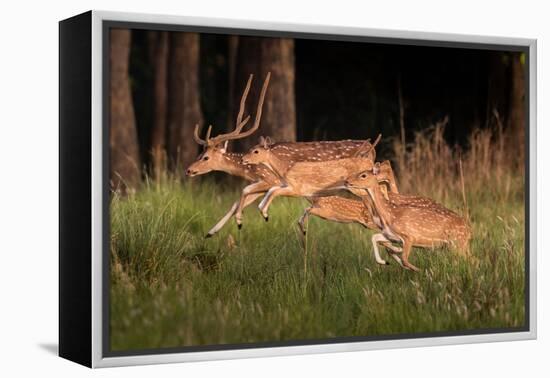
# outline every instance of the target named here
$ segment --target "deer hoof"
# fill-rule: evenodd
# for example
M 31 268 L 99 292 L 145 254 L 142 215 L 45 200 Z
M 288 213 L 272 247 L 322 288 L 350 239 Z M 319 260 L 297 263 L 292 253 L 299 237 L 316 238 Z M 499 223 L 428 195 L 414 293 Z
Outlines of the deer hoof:
M 391 264 L 387 261 L 386 260 L 385 265 L 389 265 Z
M 208 233 L 207 235 L 206 233 L 205 239 L 211 238 L 212 236 L 212 234 Z
M 237 225 L 239 230 L 243 229 L 242 228 L 242 224 L 239 224 Z
M 269 216 L 264 216 L 264 219 L 267 223 L 269 220 Z

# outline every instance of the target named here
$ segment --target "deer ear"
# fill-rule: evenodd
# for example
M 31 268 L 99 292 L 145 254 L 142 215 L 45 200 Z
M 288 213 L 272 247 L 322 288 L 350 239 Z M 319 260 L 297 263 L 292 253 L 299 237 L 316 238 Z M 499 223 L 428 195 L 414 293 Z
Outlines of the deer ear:
M 221 152 L 224 153 L 228 150 L 227 149 L 229 141 L 225 141 L 222 148 L 221 147 Z
M 270 146 L 274 143 L 271 137 L 267 136 L 265 139 L 265 142 L 266 146 Z
M 264 149 L 268 149 L 271 143 L 271 138 L 269 137 L 265 137 L 261 136 L 260 139 L 260 143 L 263 147 Z
M 373 167 L 373 174 L 376 175 L 379 173 L 380 169 L 380 163 L 378 162 L 377 161 Z

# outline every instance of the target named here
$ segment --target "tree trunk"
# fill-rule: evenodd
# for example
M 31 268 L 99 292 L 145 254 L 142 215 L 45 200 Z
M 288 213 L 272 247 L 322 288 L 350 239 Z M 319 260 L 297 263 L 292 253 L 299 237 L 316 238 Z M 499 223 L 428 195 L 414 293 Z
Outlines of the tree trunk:
M 117 190 L 125 191 L 136 186 L 140 179 L 140 166 L 138 142 L 128 71 L 131 36 L 130 30 L 112 29 L 110 36 L 110 142 L 111 156 L 110 160 L 111 170 L 110 174 L 112 187 Z
M 241 95 L 249 75 L 253 73 L 255 78 L 247 101 L 245 115 L 251 115 L 253 123 L 262 83 L 268 72 L 271 72 L 271 79 L 265 100 L 260 127 L 256 135 L 238 142 L 238 148 L 244 151 L 257 143 L 257 139 L 260 135 L 269 136 L 278 141 L 296 141 L 295 77 L 294 44 L 293 39 L 275 38 L 241 37 L 239 39 L 235 86 L 233 93 L 232 109 L 233 121 L 237 116 Z
M 521 61 L 521 53 L 511 53 L 511 72 L 510 99 L 509 112 L 507 120 L 507 128 L 512 139 L 510 145 L 517 146 L 520 159 L 522 162 L 524 155 L 524 145 L 526 120 L 525 93 L 525 81 L 524 66 Z
M 181 170 L 186 169 L 189 164 L 195 160 L 199 148 L 193 138 L 194 125 L 202 123 L 202 115 L 200 101 L 199 74 L 199 52 L 200 43 L 198 34 L 177 32 L 172 34 L 170 50 L 171 55 L 170 64 L 168 127 L 170 136 L 169 149 L 172 162 L 177 169 Z
M 167 85 L 169 42 L 169 36 L 168 32 L 162 32 L 148 31 L 150 60 L 154 71 L 153 84 L 153 97 L 154 105 L 153 114 L 153 122 L 151 136 L 151 150 L 154 175 L 156 178 L 160 177 L 166 161 L 167 105 L 168 90 Z
M 236 77 L 237 59 L 238 50 L 239 42 L 239 36 L 235 35 L 229 35 L 228 38 L 228 102 L 227 123 L 227 127 L 228 131 L 232 131 L 235 126 L 235 120 L 233 117 L 233 112 L 235 100 L 234 93 L 236 93 L 235 84 Z
M 487 100 L 487 104 L 486 119 L 489 125 L 493 125 L 497 122 L 494 118 L 496 113 L 502 119 L 507 118 L 508 114 L 508 105 L 509 99 L 507 95 L 509 88 L 509 76 L 504 63 L 505 55 L 504 52 L 489 52 L 488 67 L 488 77 Z

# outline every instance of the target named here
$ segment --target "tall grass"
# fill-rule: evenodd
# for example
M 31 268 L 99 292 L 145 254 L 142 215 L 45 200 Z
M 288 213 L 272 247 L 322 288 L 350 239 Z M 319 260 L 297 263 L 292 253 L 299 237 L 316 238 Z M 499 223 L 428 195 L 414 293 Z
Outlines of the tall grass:
M 357 225 L 346 225 L 311 219 L 306 244 L 301 242 L 295 223 L 307 203 L 301 199 L 277 199 L 270 210 L 270 220 L 266 224 L 253 205 L 244 212 L 244 228 L 239 232 L 233 220 L 214 238 L 204 239 L 205 234 L 239 196 L 239 190 L 228 183 L 216 183 L 207 179 L 184 181 L 162 174 L 156 181 L 146 181 L 136 193 L 123 197 L 113 194 L 111 202 L 111 303 L 110 314 L 111 348 L 117 350 L 325 338 L 343 336 L 364 336 L 509 327 L 524 325 L 524 230 L 523 177 L 519 157 L 509 153 L 500 133 L 478 130 L 471 135 L 467 149 L 448 146 L 443 139 L 444 127 L 441 123 L 428 131 L 417 133 L 409 145 L 393 142 L 393 160 L 401 192 L 425 194 L 462 213 L 466 202 L 474 232 L 471 261 L 442 250 L 414 250 L 412 262 L 422 269 L 420 273 L 405 271 L 396 265 L 380 266 L 374 262 L 369 232 Z
M 515 199 L 523 200 L 524 158 L 520 150 L 510 142 L 511 138 L 502 132 L 502 128 L 475 129 L 468 137 L 467 147 L 463 149 L 458 146 L 450 146 L 446 141 L 444 136 L 447 117 L 444 120 L 427 129 L 415 132 L 411 142 L 405 143 L 399 138 L 392 139 L 391 148 L 400 190 L 405 193 L 416 193 L 432 197 L 443 202 L 453 202 L 458 199 L 464 200 L 462 195 L 457 194 L 467 192 L 470 198 L 466 198 L 467 202 L 478 196 L 489 197 L 500 202 L 507 202 L 511 196 L 521 196 Z

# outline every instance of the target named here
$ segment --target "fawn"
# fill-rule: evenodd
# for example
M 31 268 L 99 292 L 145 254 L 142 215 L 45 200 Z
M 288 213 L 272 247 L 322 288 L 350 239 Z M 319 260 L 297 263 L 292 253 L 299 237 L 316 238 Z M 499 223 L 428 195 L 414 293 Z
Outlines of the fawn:
M 405 268 L 418 271 L 418 268 L 409 262 L 409 257 L 412 247 L 433 248 L 442 245 L 449 245 L 463 254 L 469 255 L 469 242 L 471 238 L 471 229 L 464 218 L 441 205 L 427 198 L 414 196 L 409 201 L 406 196 L 401 196 L 398 201 L 392 201 L 393 194 L 388 201 L 380 190 L 376 169 L 372 172 L 366 171 L 349 177 L 344 184 L 351 192 L 361 197 L 368 208 L 372 205 L 372 211 L 377 215 L 375 220 L 382 231 L 372 236 L 373 249 L 378 250 L 378 243 L 391 241 L 402 243 L 403 249 L 401 259 Z

